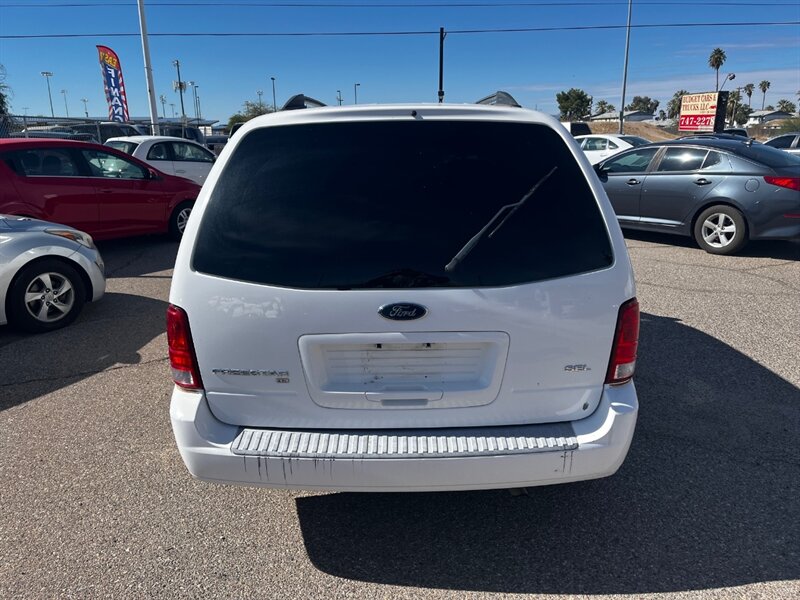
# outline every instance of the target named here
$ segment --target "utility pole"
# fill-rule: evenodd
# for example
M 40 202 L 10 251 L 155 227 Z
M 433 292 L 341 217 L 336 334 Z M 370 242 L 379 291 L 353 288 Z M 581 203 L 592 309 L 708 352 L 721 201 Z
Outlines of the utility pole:
M 624 60 L 624 66 L 621 99 L 621 105 L 619 111 L 619 133 L 620 135 L 624 133 L 624 119 L 625 101 L 629 55 L 630 35 L 632 8 L 632 0 L 629 0 L 628 5 L 628 12 L 626 34 L 626 40 Z
M 143 0 L 137 0 L 143 55 L 146 80 L 146 85 L 148 93 L 149 113 L 151 124 L 151 130 L 153 135 L 159 135 L 160 131 L 158 121 L 156 100 L 154 87 L 150 54 Z M 162 103 L 162 113 L 163 111 L 163 101 Z
M 359 88 L 361 84 L 359 83 L 355 83 L 354 86 L 354 104 L 358 105 L 357 104 L 357 92 L 358 86 Z
M 53 72 L 47 71 L 41 71 L 41 75 L 45 77 L 47 82 L 48 95 L 51 112 L 51 117 L 55 118 L 54 117 L 54 112 L 52 100 L 51 90 L 50 83 L 50 79 L 53 75 Z
M 273 112 L 277 112 L 276 97 L 276 92 L 275 83 L 276 79 L 274 76 L 270 77 L 272 84 L 273 106 Z
M 263 94 L 263 90 L 257 90 L 257 95 L 259 99 L 258 103 L 259 105 L 259 109 L 263 111 L 263 99 L 262 101 Z
M 172 118 L 176 117 L 175 116 L 175 105 L 174 103 L 170 103 L 171 108 L 172 112 Z
M 439 78 L 438 101 L 439 103 L 443 103 L 444 96 L 443 83 L 443 66 L 444 46 L 444 42 L 446 35 L 445 31 L 443 27 L 440 28 L 439 45 Z
M 67 100 L 67 90 L 62 88 L 61 93 L 64 97 L 65 109 L 65 115 L 68 119 L 69 117 L 68 105 Z
M 85 116 L 88 120 L 89 117 L 88 110 L 88 99 L 82 97 L 81 102 L 84 104 Z
M 161 94 L 159 98 L 160 101 L 162 105 L 162 118 L 166 118 L 165 110 L 166 100 L 167 100 L 165 95 Z

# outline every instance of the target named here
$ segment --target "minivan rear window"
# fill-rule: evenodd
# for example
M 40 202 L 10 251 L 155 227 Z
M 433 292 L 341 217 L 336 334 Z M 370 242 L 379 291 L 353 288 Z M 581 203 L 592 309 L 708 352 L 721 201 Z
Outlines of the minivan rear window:
M 547 126 L 525 123 L 413 120 L 404 121 L 307 124 L 256 129 L 245 135 L 221 171 L 202 218 L 193 254 L 193 266 L 197 271 L 230 279 L 304 289 L 342 289 L 506 286 L 598 270 L 612 265 L 613 253 L 603 215 L 579 165 L 563 139 Z M 512 205 L 522 200 L 555 166 L 554 170 L 516 211 Z M 479 241 L 464 251 L 477 235 Z

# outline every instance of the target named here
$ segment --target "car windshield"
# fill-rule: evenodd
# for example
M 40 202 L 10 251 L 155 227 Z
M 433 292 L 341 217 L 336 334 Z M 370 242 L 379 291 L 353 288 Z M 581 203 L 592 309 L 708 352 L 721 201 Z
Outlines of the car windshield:
M 548 126 L 516 123 L 411 120 L 407 121 L 310 124 L 256 129 L 246 134 L 224 166 L 203 215 L 193 257 L 195 270 L 237 280 L 308 289 L 504 286 L 586 272 L 611 266 L 613 255 L 604 219 L 586 178 L 562 138 Z M 519 202 L 542 179 L 534 201 L 522 203 L 492 236 L 485 236 L 451 272 L 444 267 L 506 205 Z
M 621 136 L 620 139 L 626 142 L 632 146 L 635 147 L 651 143 L 651 142 L 643 138 L 636 136 Z
M 761 144 L 755 145 L 743 144 L 735 149 L 735 153 L 743 157 L 762 164 L 771 168 L 792 167 L 800 166 L 800 156 L 794 155 L 766 145 Z
M 132 155 L 135 150 L 139 144 L 134 142 L 124 141 L 107 141 L 105 145 L 118 150 Z

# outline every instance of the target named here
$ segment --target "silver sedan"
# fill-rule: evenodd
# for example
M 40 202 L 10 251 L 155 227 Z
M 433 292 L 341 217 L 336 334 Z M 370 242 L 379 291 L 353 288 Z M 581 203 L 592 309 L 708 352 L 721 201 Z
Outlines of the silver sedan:
M 0 326 L 7 323 L 18 329 L 37 333 L 50 331 L 66 326 L 77 318 L 86 302 L 100 299 L 105 291 L 104 263 L 89 234 L 62 225 L 28 218 L 0 214 Z

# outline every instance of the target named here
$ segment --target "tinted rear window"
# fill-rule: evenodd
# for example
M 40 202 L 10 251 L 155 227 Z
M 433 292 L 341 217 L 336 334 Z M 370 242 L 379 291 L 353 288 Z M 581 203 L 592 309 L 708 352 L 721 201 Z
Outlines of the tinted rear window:
M 307 289 L 504 286 L 591 271 L 609 266 L 614 258 L 603 217 L 584 176 L 563 140 L 548 127 L 534 124 L 410 120 L 405 122 L 328 123 L 264 128 L 247 133 L 223 169 L 205 211 L 194 250 L 193 266 L 201 272 L 233 279 Z M 503 208 L 503 212 L 471 251 L 450 272 L 444 268 Z M 519 202 L 555 166 L 556 170 L 516 212 L 503 206 Z
M 736 148 L 735 152 L 743 157 L 757 162 L 772 168 L 788 167 L 793 166 L 800 166 L 800 157 L 762 144 L 756 144 L 748 145 L 742 144 L 742 146 Z

